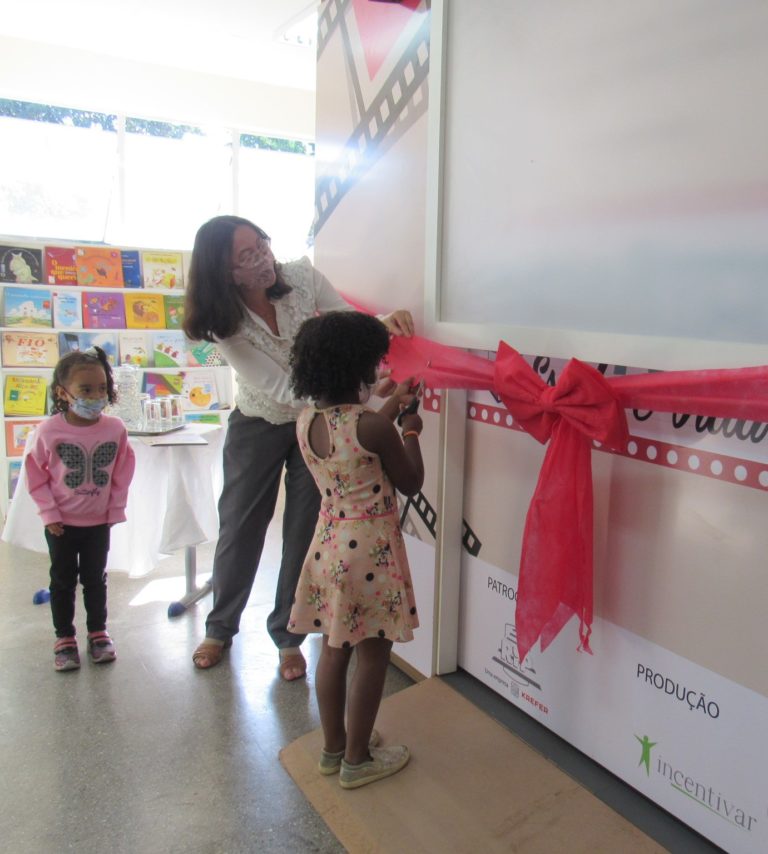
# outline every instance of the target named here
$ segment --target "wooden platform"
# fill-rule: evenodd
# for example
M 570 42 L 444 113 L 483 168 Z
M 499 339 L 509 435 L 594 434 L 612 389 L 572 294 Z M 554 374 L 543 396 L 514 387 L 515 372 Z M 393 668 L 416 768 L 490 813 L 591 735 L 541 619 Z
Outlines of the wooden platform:
M 324 777 L 315 769 L 323 739 L 319 730 L 306 734 L 281 751 L 280 760 L 301 790 L 350 853 L 377 852 L 385 854 L 474 854 L 478 852 L 518 852 L 522 854 L 621 852 L 640 854 L 665 850 L 547 760 L 439 679 L 433 677 L 384 699 L 376 722 L 384 743 L 407 743 L 413 755 L 408 766 L 397 775 L 354 791 L 340 789 L 337 776 Z

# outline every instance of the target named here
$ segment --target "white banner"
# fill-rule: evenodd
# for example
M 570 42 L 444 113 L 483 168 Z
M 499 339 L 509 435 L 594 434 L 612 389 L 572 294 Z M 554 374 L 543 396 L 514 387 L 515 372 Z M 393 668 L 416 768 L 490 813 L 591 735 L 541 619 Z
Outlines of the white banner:
M 517 577 L 464 554 L 459 659 L 461 667 L 710 840 L 733 854 L 754 854 L 768 850 L 768 740 L 765 736 L 765 723 L 768 718 L 768 698 L 701 667 L 605 620 L 595 619 L 591 643 L 596 655 L 577 652 L 578 635 L 574 621 L 567 625 L 543 655 L 535 648 L 521 664 L 517 657 L 514 620 Z

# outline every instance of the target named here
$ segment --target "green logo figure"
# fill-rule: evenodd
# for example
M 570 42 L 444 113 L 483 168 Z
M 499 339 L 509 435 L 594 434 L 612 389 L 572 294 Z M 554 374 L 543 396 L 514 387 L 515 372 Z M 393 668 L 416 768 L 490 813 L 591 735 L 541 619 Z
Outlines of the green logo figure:
M 645 765 L 647 777 L 650 775 L 650 759 L 651 749 L 658 743 L 654 742 L 651 742 L 647 736 L 643 736 L 642 739 L 635 734 L 635 737 L 641 745 L 642 749 L 641 758 L 638 765 Z

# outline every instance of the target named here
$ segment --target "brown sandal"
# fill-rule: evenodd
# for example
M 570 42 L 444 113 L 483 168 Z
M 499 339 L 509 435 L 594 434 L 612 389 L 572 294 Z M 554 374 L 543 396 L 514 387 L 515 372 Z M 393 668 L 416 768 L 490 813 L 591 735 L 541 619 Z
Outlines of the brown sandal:
M 204 670 L 210 669 L 220 663 L 223 656 L 224 651 L 233 645 L 231 640 L 220 643 L 210 639 L 206 639 L 199 644 L 192 656 L 192 660 L 196 668 Z
M 307 664 L 301 652 L 298 651 L 294 654 L 280 658 L 279 671 L 282 678 L 287 681 L 294 681 L 302 678 L 306 676 Z M 300 671 L 294 675 L 289 675 L 289 671 Z

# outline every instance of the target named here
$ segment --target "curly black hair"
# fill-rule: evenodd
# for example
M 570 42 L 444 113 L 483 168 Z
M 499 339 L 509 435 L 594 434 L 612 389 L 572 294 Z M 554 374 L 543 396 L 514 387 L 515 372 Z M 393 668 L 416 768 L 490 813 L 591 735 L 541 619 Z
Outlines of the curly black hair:
M 377 366 L 389 350 L 389 334 L 384 324 L 371 315 L 350 311 L 335 311 L 304 321 L 294 340 L 290 358 L 292 387 L 297 398 L 323 399 L 333 402 L 344 398 L 357 391 L 362 383 L 374 383 Z
M 61 358 L 55 367 L 50 387 L 51 403 L 51 414 L 68 411 L 69 407 L 68 401 L 59 397 L 56 393 L 57 387 L 64 387 L 75 368 L 85 365 L 89 366 L 97 364 L 105 370 L 107 385 L 107 397 L 110 404 L 114 403 L 117 397 L 113 378 L 112 369 L 105 352 L 98 345 L 83 351 L 72 351 Z

